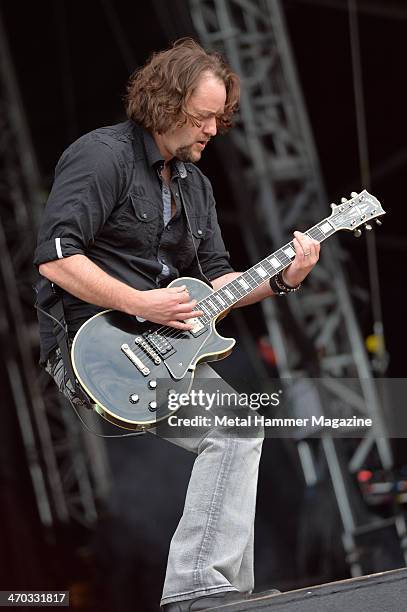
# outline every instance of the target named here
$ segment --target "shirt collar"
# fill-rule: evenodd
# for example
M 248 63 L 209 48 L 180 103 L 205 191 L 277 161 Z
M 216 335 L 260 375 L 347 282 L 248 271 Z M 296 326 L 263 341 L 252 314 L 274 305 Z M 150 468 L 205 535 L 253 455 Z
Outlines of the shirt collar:
M 164 159 L 161 154 L 151 133 L 141 127 L 140 129 L 145 149 L 147 160 L 150 166 L 154 166 L 159 163 L 164 164 Z
M 164 159 L 161 154 L 151 133 L 141 127 L 141 132 L 145 148 L 147 160 L 150 166 L 155 167 L 164 166 Z M 172 178 L 177 177 L 183 179 L 187 177 L 187 171 L 184 162 L 174 158 L 171 162 L 171 166 Z
M 175 173 L 173 169 L 173 176 L 177 176 L 181 178 L 181 179 L 185 179 L 187 176 L 187 171 L 184 163 L 180 160 L 176 159 L 175 162 Z

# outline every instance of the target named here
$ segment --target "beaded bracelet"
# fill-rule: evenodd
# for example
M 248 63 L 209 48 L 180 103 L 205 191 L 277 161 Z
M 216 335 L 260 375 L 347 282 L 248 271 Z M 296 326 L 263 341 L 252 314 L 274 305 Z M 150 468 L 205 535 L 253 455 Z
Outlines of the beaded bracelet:
M 285 295 L 296 291 L 301 288 L 301 283 L 300 283 L 294 287 L 287 285 L 283 279 L 282 275 L 282 271 L 281 271 L 269 279 L 269 284 L 274 294 L 279 295 Z

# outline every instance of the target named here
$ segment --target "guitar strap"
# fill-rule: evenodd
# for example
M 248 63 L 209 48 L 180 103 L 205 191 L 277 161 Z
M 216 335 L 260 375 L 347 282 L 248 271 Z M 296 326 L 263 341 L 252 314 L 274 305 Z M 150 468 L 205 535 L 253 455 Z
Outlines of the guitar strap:
M 177 177 L 177 182 L 178 190 L 182 207 L 184 211 L 187 223 L 188 230 L 190 234 L 194 249 L 195 257 L 199 272 L 202 280 L 212 288 L 212 284 L 206 276 L 203 271 L 199 259 L 198 252 L 196 246 L 192 229 L 189 217 L 188 212 L 183 193 L 181 185 L 181 178 Z
M 70 382 L 74 390 L 76 398 L 73 399 L 73 403 L 91 408 L 91 403 L 89 398 L 81 388 L 76 379 L 71 360 L 70 353 L 70 342 L 63 304 L 62 296 L 60 288 L 45 278 L 41 278 L 35 289 L 36 293 L 36 299 L 35 306 L 42 313 L 51 317 L 53 321 L 53 332 L 60 350 L 66 373 L 67 378 Z

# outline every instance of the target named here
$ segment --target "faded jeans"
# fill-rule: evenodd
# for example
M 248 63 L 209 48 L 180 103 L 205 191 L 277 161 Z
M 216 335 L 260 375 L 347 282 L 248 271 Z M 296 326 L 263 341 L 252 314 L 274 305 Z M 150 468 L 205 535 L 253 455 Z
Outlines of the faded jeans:
M 163 591 L 161 605 L 225 591 L 251 592 L 254 587 L 253 552 L 254 526 L 258 470 L 264 433 L 258 428 L 251 432 L 252 437 L 242 436 L 237 428 L 202 427 L 197 437 L 167 437 L 170 442 L 197 454 L 193 467 L 187 491 L 183 513 L 171 542 Z M 72 392 L 64 386 L 62 360 L 56 360 L 52 368 L 48 362 L 46 369 L 54 379 L 60 390 L 72 400 Z M 233 391 L 206 363 L 197 367 L 196 378 L 216 378 L 222 389 Z M 181 416 L 186 407 L 176 413 Z

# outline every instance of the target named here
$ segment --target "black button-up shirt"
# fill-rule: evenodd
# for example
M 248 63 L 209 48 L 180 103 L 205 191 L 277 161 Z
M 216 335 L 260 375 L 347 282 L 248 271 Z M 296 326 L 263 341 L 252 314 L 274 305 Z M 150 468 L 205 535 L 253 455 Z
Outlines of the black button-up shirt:
M 54 183 L 43 215 L 34 262 L 37 266 L 42 263 L 78 254 L 84 254 L 108 274 L 137 289 L 146 290 L 164 286 L 179 276 L 200 276 L 191 235 L 187 227 L 179 193 L 180 182 L 202 271 L 211 280 L 232 271 L 217 220 L 215 203 L 210 182 L 195 165 L 173 160 L 169 194 L 160 177 L 164 161 L 151 135 L 141 127 L 129 121 L 115 125 L 98 129 L 78 139 L 63 153 L 56 167 Z M 86 319 L 104 309 L 87 303 L 66 292 L 62 292 L 69 333 L 74 334 Z M 40 315 L 41 357 L 42 362 L 56 345 L 52 330 L 52 321 Z M 171 217 L 171 195 L 175 203 L 175 215 Z

